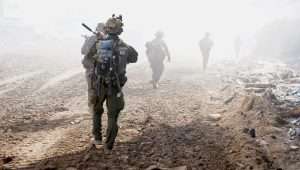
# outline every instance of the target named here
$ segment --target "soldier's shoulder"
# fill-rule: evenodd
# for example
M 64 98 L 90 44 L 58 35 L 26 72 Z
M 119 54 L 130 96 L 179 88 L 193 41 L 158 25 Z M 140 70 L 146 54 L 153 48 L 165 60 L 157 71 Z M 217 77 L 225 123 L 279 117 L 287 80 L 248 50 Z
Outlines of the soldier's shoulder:
M 118 45 L 121 46 L 129 47 L 127 46 L 129 46 L 126 42 L 121 39 L 119 39 Z

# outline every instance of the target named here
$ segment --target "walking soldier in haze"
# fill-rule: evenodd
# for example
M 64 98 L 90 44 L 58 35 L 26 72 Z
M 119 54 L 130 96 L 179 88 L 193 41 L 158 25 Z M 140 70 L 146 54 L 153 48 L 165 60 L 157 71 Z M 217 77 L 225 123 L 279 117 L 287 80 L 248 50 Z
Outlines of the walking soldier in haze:
M 166 55 L 168 58 L 168 62 L 172 61 L 171 60 L 170 54 L 167 46 L 163 39 L 164 35 L 163 32 L 159 31 L 155 34 L 155 39 L 151 41 L 146 43 L 146 54 L 148 58 L 152 71 L 152 79 L 151 83 L 153 84 L 153 88 L 157 88 L 158 86 L 159 81 L 161 78 L 162 74 L 164 70 L 164 62 Z
M 93 127 L 92 132 L 94 137 L 93 144 L 97 145 L 102 143 L 102 115 L 104 111 L 103 104 L 106 102 L 108 118 L 108 122 L 106 134 L 105 149 L 112 150 L 118 131 L 118 119 L 120 112 L 124 107 L 124 97 L 122 92 L 122 88 L 125 84 L 127 80 L 126 73 L 126 68 L 127 64 L 137 62 L 138 54 L 134 48 L 128 45 L 119 38 L 119 36 L 123 31 L 123 27 L 122 16 L 116 17 L 113 15 L 106 23 L 104 27 L 104 36 L 97 40 L 96 45 L 89 51 L 89 55 L 93 56 L 94 60 L 94 74 L 91 85 L 94 90 L 93 97 L 89 98 L 90 108 L 93 115 Z
M 213 42 L 210 38 L 210 33 L 207 32 L 204 37 L 204 38 L 200 40 L 199 45 L 202 55 L 203 59 L 203 70 L 205 71 L 207 67 L 209 58 L 210 57 L 210 53 L 213 46 Z

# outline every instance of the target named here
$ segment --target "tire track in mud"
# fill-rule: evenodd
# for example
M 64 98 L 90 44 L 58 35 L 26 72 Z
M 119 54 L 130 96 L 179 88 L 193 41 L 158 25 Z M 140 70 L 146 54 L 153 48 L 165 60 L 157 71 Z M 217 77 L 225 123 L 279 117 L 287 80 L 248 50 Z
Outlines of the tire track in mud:
M 71 69 L 64 72 L 58 75 L 57 75 L 49 80 L 37 90 L 36 89 L 36 93 L 38 93 L 44 90 L 55 86 L 59 83 L 63 81 L 67 80 L 83 72 L 83 70 L 78 68 L 74 68 L 76 69 Z

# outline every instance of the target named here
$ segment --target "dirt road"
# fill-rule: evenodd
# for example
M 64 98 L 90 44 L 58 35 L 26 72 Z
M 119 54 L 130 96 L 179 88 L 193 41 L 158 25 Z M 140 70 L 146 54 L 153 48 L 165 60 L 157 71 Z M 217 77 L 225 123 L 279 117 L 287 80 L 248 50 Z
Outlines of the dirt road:
M 92 170 L 97 169 L 146 169 L 151 166 L 159 169 L 185 166 L 189 169 L 201 170 L 254 169 L 262 170 L 299 169 L 299 150 L 293 146 L 298 145 L 287 140 L 286 134 L 289 128 L 288 124 L 279 124 L 277 115 L 280 111 L 275 107 L 268 107 L 264 96 L 253 96 L 235 83 L 229 80 L 235 79 L 236 70 L 221 70 L 225 67 L 219 66 L 205 73 L 201 73 L 195 68 L 184 67 L 180 69 L 170 67 L 158 90 L 153 90 L 148 82 L 149 72 L 140 66 L 130 68 L 128 85 L 123 89 L 126 95 L 126 108 L 122 113 L 120 119 L 120 129 L 115 148 L 111 154 L 104 153 L 101 148 L 96 149 L 90 147 L 91 131 L 91 116 L 87 111 L 87 100 L 86 85 L 83 72 L 80 65 L 71 65 L 67 67 L 53 66 L 41 68 L 37 66 L 35 70 L 24 69 L 22 74 L 18 69 L 14 78 L 8 75 L 9 69 L 0 73 L 0 146 L 0 156 L 3 169 L 88 169 Z M 247 129 L 256 129 L 256 134 L 255 138 L 248 134 Z

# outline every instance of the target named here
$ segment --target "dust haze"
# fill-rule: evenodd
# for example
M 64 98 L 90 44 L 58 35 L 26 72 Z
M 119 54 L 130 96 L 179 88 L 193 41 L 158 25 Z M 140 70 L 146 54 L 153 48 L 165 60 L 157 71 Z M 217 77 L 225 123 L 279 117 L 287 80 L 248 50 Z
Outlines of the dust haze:
M 296 0 L 170 0 L 118 0 L 112 1 L 94 0 L 0 0 L 0 169 L 42 169 L 93 170 L 97 169 L 162 170 L 298 170 L 300 166 L 300 72 L 300 2 Z M 127 69 L 128 81 L 123 89 L 126 103 L 119 119 L 119 131 L 113 151 L 108 154 L 100 148 L 91 148 L 92 128 L 93 116 L 89 113 L 88 102 L 88 86 L 85 71 L 82 62 L 81 48 L 85 41 L 84 37 L 93 35 L 80 24 L 84 23 L 94 30 L 99 22 L 106 22 L 114 14 L 123 14 L 124 32 L 120 35 L 121 39 L 135 48 L 139 54 L 137 63 L 131 64 Z M 160 81 L 153 83 L 155 66 L 147 55 L 146 43 L 154 39 L 158 30 L 164 33 L 164 40 L 169 49 L 171 61 L 163 63 L 163 73 Z M 207 68 L 205 69 L 205 54 L 199 45 L 205 35 L 209 35 L 213 43 L 208 58 Z M 107 125 L 107 114 L 103 115 L 103 130 Z
M 179 63 L 186 61 L 186 57 L 192 57 L 188 60 L 197 60 L 199 57 L 198 41 L 202 38 L 205 32 L 210 32 L 215 43 L 215 47 L 212 53 L 212 60 L 231 58 L 234 54 L 233 44 L 234 40 L 237 36 L 241 37 L 244 43 L 243 55 L 247 56 L 255 46 L 256 36 L 257 32 L 266 25 L 277 20 L 292 20 L 296 19 L 298 13 L 299 5 L 296 1 L 249 1 L 244 1 L 232 0 L 221 2 L 216 0 L 210 1 L 159 1 L 153 1 L 149 2 L 136 0 L 129 3 L 125 1 L 118 1 L 110 2 L 94 0 L 84 1 L 75 1 L 68 0 L 60 1 L 56 0 L 50 1 L 27 0 L 29 1 L 15 0 L 8 1 L 2 0 L 2 14 L 4 17 L 1 25 L 2 33 L 1 53 L 6 53 L 19 51 L 24 54 L 25 53 L 37 55 L 42 54 L 61 56 L 68 56 L 76 59 L 80 58 L 79 51 L 83 41 L 82 35 L 90 33 L 79 25 L 83 22 L 94 28 L 98 22 L 104 22 L 112 13 L 123 14 L 125 21 L 125 34 L 121 37 L 138 48 L 141 56 L 144 56 L 144 46 L 145 42 L 153 38 L 154 34 L 157 30 L 162 30 L 167 34 L 165 38 L 175 58 L 174 62 Z M 18 43 L 14 42 L 15 38 L 18 39 Z M 280 35 L 284 36 L 285 34 L 281 32 Z

